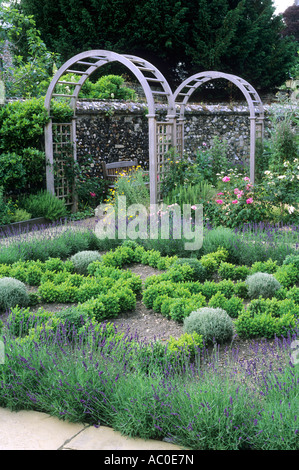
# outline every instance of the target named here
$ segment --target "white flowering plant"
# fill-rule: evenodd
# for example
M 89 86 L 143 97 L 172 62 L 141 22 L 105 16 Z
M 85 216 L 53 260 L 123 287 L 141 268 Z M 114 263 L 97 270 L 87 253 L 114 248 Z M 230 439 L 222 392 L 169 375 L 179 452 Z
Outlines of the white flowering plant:
M 277 171 L 266 170 L 264 173 L 264 177 L 261 186 L 263 198 L 273 207 L 280 207 L 280 217 L 282 218 L 295 221 L 298 217 L 299 203 L 299 159 L 295 158 L 293 161 L 285 160 L 283 163 L 283 170 Z

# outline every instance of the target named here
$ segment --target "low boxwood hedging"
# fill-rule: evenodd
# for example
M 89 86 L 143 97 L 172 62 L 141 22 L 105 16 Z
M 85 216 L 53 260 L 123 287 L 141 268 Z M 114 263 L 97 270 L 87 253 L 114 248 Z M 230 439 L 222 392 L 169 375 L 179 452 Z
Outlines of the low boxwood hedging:
M 79 273 L 72 257 L 65 260 L 51 257 L 44 261 L 36 260 L 18 261 L 11 264 L 0 264 L 0 278 L 13 278 L 21 282 L 37 287 L 37 293 L 29 295 L 29 305 L 54 302 L 78 304 L 77 309 L 100 322 L 116 317 L 121 311 L 134 309 L 136 305 L 136 298 L 142 294 L 142 300 L 146 307 L 160 313 L 168 318 L 182 323 L 194 311 L 204 308 L 219 308 L 224 310 L 234 322 L 235 331 L 242 337 L 254 337 L 260 334 L 266 337 L 271 337 L 293 331 L 297 324 L 299 299 L 298 289 L 299 271 L 296 255 L 287 258 L 281 266 L 270 259 L 266 261 L 254 263 L 251 267 L 235 265 L 227 262 L 227 251 L 219 246 L 216 252 L 202 256 L 199 260 L 163 256 L 156 250 L 148 250 L 132 241 L 126 241 L 121 245 L 100 256 L 96 251 L 92 251 L 92 256 L 84 258 L 84 252 L 79 257 L 80 263 L 84 265 L 84 273 Z M 146 264 L 164 272 L 148 277 L 142 285 L 141 277 L 132 273 L 129 268 L 132 263 Z M 270 294 L 260 290 L 261 286 L 274 286 Z M 258 278 L 254 285 L 258 287 L 256 295 L 252 295 L 252 281 Z M 260 278 L 265 278 L 265 283 L 260 282 Z

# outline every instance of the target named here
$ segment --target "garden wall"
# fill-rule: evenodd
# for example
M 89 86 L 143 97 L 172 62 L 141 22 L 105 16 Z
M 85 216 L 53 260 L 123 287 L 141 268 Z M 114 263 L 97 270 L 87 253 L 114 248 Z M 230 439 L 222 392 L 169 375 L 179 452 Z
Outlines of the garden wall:
M 147 110 L 145 104 L 137 103 L 81 101 L 77 103 L 77 152 L 79 160 L 86 155 L 91 154 L 98 163 L 102 161 L 111 162 L 120 160 L 137 158 L 140 165 L 148 169 L 148 124 L 146 116 Z M 250 127 L 248 108 L 240 106 L 231 107 L 222 105 L 193 105 L 186 106 L 185 119 L 185 152 L 192 153 L 205 145 L 210 146 L 215 136 L 226 140 L 229 146 L 229 153 L 232 160 L 237 159 L 248 160 L 250 139 L 249 125 Z M 266 115 L 265 124 L 267 136 L 270 124 L 265 107 Z M 160 104 L 161 120 L 166 115 L 166 108 Z

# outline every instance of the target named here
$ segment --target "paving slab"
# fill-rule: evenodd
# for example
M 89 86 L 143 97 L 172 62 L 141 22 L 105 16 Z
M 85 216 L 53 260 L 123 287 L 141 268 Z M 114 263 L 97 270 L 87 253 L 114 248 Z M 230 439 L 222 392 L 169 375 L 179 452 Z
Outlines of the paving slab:
M 98 428 L 89 427 L 76 435 L 64 446 L 64 450 L 115 450 L 119 451 L 136 450 L 144 451 L 163 450 L 178 450 L 182 448 L 172 444 L 160 441 L 150 440 L 145 440 L 137 438 L 129 438 L 122 435 L 118 432 L 108 427 L 102 426 Z
M 27 410 L 23 411 L 12 411 L 8 409 L 0 408 L 0 450 L 56 450 L 62 447 L 67 441 L 85 428 L 83 424 L 70 423 L 66 421 L 62 421 L 45 413 L 36 412 Z
M 96 427 L 62 420 L 44 413 L 26 410 L 22 411 L 12 411 L 6 408 L 0 408 L 0 450 L 138 450 L 142 451 L 153 450 L 179 450 L 183 448 L 172 444 L 161 441 L 136 439 L 124 436 L 110 428 L 104 426 Z

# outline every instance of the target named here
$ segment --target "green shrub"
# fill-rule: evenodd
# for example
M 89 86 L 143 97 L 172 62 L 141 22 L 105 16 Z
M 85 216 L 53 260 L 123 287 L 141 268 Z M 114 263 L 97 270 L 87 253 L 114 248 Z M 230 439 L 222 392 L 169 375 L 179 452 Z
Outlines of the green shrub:
M 179 322 L 183 322 L 184 318 L 190 315 L 193 310 L 200 308 L 206 305 L 205 298 L 198 293 L 198 296 L 194 296 L 190 298 L 174 298 L 172 303 L 170 303 L 169 308 L 169 315 L 172 320 Z
M 55 316 L 61 320 L 61 322 L 69 324 L 69 326 L 73 327 L 77 330 L 78 330 L 87 322 L 89 318 L 88 314 L 84 310 L 80 310 L 80 308 L 73 306 L 72 306 L 65 309 L 61 310 L 56 313 L 55 312 Z
M 111 294 L 102 294 L 95 298 L 93 298 L 77 306 L 88 314 L 89 318 L 95 318 L 96 321 L 101 322 L 107 319 L 117 317 L 120 311 L 121 307 L 119 303 L 119 298 L 115 293 Z
M 29 266 L 26 271 L 26 283 L 32 286 L 36 286 L 40 285 L 41 279 L 43 274 L 43 270 L 38 266 L 36 265 L 31 265 L 33 266 Z
M 102 260 L 105 266 L 113 267 L 117 267 L 120 268 L 127 264 L 129 264 L 135 261 L 135 256 L 134 251 L 131 247 L 127 246 L 120 246 L 115 249 L 116 250 L 111 250 L 103 255 L 102 256 Z
M 274 276 L 279 283 L 284 287 L 289 288 L 295 285 L 299 280 L 299 270 L 296 266 L 295 264 L 285 264 L 277 269 L 277 270 L 274 274 Z
M 243 299 L 247 299 L 248 297 L 248 287 L 246 283 L 246 282 L 241 281 L 237 281 L 234 286 L 234 292 L 236 296 L 241 298 Z
M 279 300 L 275 298 L 267 299 L 260 297 L 251 301 L 247 307 L 247 311 L 254 315 L 258 315 L 264 313 L 272 315 L 274 317 L 280 317 L 284 315 L 289 313 L 297 317 L 299 316 L 299 305 L 297 305 L 293 299 L 289 299 Z
M 287 265 L 291 264 L 296 266 L 296 267 L 299 272 L 299 255 L 293 254 L 287 256 L 286 257 L 283 262 L 283 265 Z
M 184 332 L 191 334 L 195 332 L 203 337 L 203 341 L 207 344 L 215 343 L 223 343 L 232 339 L 234 330 L 232 320 L 224 310 L 219 308 L 214 309 L 214 308 L 205 307 L 193 312 L 184 320 Z
M 212 252 L 202 256 L 200 259 L 201 264 L 206 268 L 209 274 L 211 274 L 217 271 L 221 263 L 221 262 L 226 261 L 229 255 L 229 251 L 222 247 L 218 247 L 216 252 Z
M 287 291 L 286 292 L 286 298 L 294 300 L 295 303 L 299 305 L 299 287 L 295 286 L 292 287 L 292 288 Z
M 115 289 L 124 287 L 126 287 L 130 289 L 134 292 L 135 296 L 141 294 L 142 290 L 142 281 L 140 276 L 131 272 L 127 271 L 127 272 L 123 274 L 119 280 L 114 283 Z M 127 277 L 126 274 L 130 274 Z
M 10 333 L 16 336 L 20 336 L 27 335 L 30 329 L 43 324 L 50 320 L 55 315 L 51 312 L 49 312 L 41 308 L 35 313 L 32 312 L 29 307 L 27 308 L 22 308 L 18 306 L 12 308 L 7 320 L 8 325 Z
M 251 299 L 257 298 L 260 296 L 267 298 L 269 298 L 273 296 L 277 290 L 281 289 L 281 285 L 276 278 L 271 274 L 258 272 L 247 277 L 246 281 L 245 281 L 248 287 L 248 294 Z
M 25 263 L 20 262 L 16 262 L 10 266 L 8 271 L 7 274 L 8 276 L 16 279 L 24 283 L 28 282 L 27 281 L 27 271 Z
M 55 221 L 66 216 L 67 211 L 64 199 L 60 199 L 55 196 L 51 193 L 47 191 L 42 190 L 36 194 L 27 196 L 24 199 L 20 201 L 20 206 L 31 214 L 33 218 L 43 217 L 51 221 Z
M 10 153 L 0 153 L 0 186 L 2 186 L 5 193 L 22 189 L 25 185 L 27 181 L 25 167 L 24 169 L 22 158 L 21 156 L 14 152 Z
M 26 307 L 29 303 L 29 298 L 28 293 L 26 287 L 24 283 L 16 279 L 9 277 L 5 277 L 0 279 L 0 310 L 7 310 L 18 305 L 21 307 Z
M 38 293 L 40 297 L 44 302 L 49 303 L 58 302 L 62 303 L 75 302 L 77 301 L 78 293 L 78 288 L 72 285 L 70 281 L 66 280 L 66 281 L 62 282 L 57 285 L 52 281 L 47 281 L 41 284 L 38 289 Z
M 247 338 L 264 337 L 270 339 L 276 337 L 283 336 L 287 337 L 289 333 L 293 335 L 296 331 L 296 326 L 297 322 L 296 317 L 289 312 L 279 317 L 275 317 L 269 313 L 263 313 L 256 315 L 249 311 L 245 311 L 236 319 L 235 324 L 236 331 L 240 338 Z
M 261 272 L 271 274 L 275 273 L 278 267 L 277 262 L 278 261 L 273 261 L 271 258 L 266 261 L 258 261 L 252 264 L 251 269 L 251 274 L 258 273 L 256 272 Z
M 221 262 L 218 272 L 219 276 L 223 279 L 238 280 L 245 280 L 246 278 L 250 273 L 250 268 L 246 266 L 237 266 L 233 264 L 225 262 Z
M 4 199 L 4 194 L 3 185 L 2 187 L 0 183 L 0 226 L 8 223 L 11 221 L 11 217 L 9 213 L 9 206 L 5 200 Z
M 179 259 L 175 261 L 174 266 L 179 265 L 187 265 L 191 267 L 192 268 L 194 272 L 191 280 L 195 281 L 204 282 L 207 278 L 207 271 L 206 269 L 198 259 L 192 258 L 179 258 Z
M 194 280 L 194 271 L 193 267 L 188 264 L 184 263 L 185 264 L 175 264 L 170 267 L 166 272 L 161 275 L 161 278 L 167 280 L 177 283 L 186 281 L 190 281 Z
M 190 360 L 193 360 L 195 356 L 199 349 L 203 348 L 203 340 L 201 336 L 194 332 L 193 334 L 184 333 L 177 339 L 171 336 L 170 337 L 167 342 L 168 352 L 172 354 L 176 354 L 181 351 L 190 356 Z
M 235 285 L 233 281 L 229 280 L 223 280 L 217 283 L 216 282 L 217 290 L 218 291 L 225 295 L 226 298 L 229 298 L 233 296 L 235 292 Z
M 26 221 L 31 219 L 31 214 L 26 211 L 23 209 L 16 209 L 16 210 L 13 216 L 12 217 L 12 222 L 19 222 Z
M 116 296 L 121 307 L 122 312 L 131 311 L 135 310 L 136 306 L 136 296 L 132 290 L 130 288 L 126 287 L 122 287 L 118 288 L 118 287 L 115 289 L 111 289 L 110 293 L 111 292 L 113 292 Z
M 144 291 L 143 296 L 143 301 L 146 307 L 148 308 L 152 308 L 155 300 L 159 295 L 167 295 L 171 297 L 173 297 L 174 290 L 175 286 L 172 282 L 168 281 L 164 281 L 150 286 Z
M 242 300 L 242 299 L 233 295 L 228 300 L 219 290 L 210 300 L 208 304 L 209 307 L 216 308 L 220 308 L 226 311 L 228 315 L 232 318 L 237 318 L 240 313 L 244 310 L 244 306 Z
M 209 281 L 205 281 L 200 287 L 200 291 L 204 297 L 208 300 L 214 295 L 218 292 L 218 286 L 219 284 L 214 283 L 216 282 Z
M 226 250 L 228 254 L 227 258 L 221 261 L 228 261 L 233 263 L 237 263 L 239 259 L 238 254 L 238 249 L 234 248 L 237 246 L 238 238 L 237 234 L 231 229 L 226 227 L 218 227 L 211 230 L 208 230 L 204 237 L 203 242 L 203 251 L 204 255 L 216 252 L 221 246 Z
M 44 263 L 44 269 L 46 270 L 58 272 L 61 271 L 68 271 L 72 272 L 72 265 L 71 265 L 67 262 L 62 262 L 64 261 L 57 257 L 55 258 L 51 257 L 47 259 L 46 259 Z
M 88 275 L 88 265 L 96 261 L 101 261 L 101 255 L 96 251 L 82 251 L 77 253 L 70 258 L 70 260 L 72 263 L 76 272 L 83 275 Z

